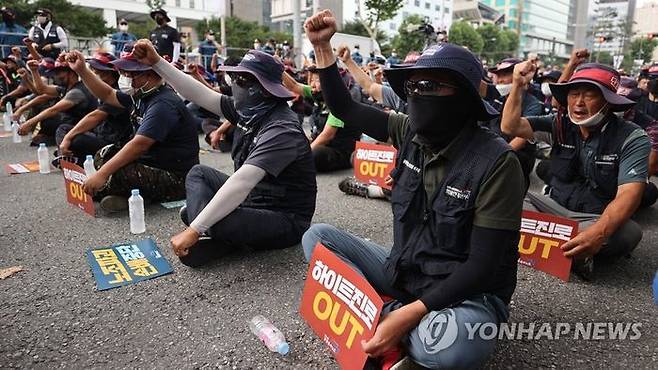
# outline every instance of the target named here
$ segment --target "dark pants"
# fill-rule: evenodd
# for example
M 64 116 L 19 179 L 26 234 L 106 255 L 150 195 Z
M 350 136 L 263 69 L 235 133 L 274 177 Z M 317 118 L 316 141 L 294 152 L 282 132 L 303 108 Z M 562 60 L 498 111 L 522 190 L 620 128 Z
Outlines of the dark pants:
M 350 157 L 352 153 L 346 153 L 338 149 L 322 145 L 317 145 L 312 151 L 313 156 L 317 172 L 327 172 L 346 169 L 351 167 Z
M 151 201 L 164 202 L 184 199 L 185 195 L 185 174 L 176 173 L 153 167 L 137 162 L 133 162 L 121 168 L 111 175 L 105 186 L 94 198 L 99 199 L 108 195 L 116 195 L 130 197 L 132 189 L 139 189 L 142 197 L 147 201 Z M 114 145 L 108 145 L 96 153 L 95 160 L 95 167 L 99 168 L 118 152 L 118 148 Z
M 213 243 L 203 245 L 199 244 L 191 248 L 188 255 L 180 258 L 182 263 L 191 267 L 198 267 L 228 253 L 239 249 L 256 250 L 279 249 L 290 247 L 299 243 L 303 234 L 310 226 L 310 222 L 298 220 L 293 214 L 241 205 L 236 209 L 209 229 L 206 234 L 211 237 Z M 185 183 L 187 195 L 187 212 L 188 220 L 192 221 L 197 217 L 227 180 L 229 176 L 208 166 L 202 165 L 196 165 L 189 171 Z
M 103 140 L 93 133 L 88 132 L 77 135 L 71 142 L 70 149 L 75 157 L 83 161 L 86 157 L 86 155 L 95 155 L 97 151 L 106 145 L 111 144 Z M 69 124 L 61 124 L 56 131 L 55 138 L 57 146 L 59 146 L 63 140 L 65 136 L 74 126 Z

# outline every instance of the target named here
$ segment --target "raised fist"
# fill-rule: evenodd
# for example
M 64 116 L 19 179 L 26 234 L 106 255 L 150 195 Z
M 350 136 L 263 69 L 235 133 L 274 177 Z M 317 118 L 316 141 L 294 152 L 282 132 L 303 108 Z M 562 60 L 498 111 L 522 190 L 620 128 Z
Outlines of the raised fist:
M 350 50 L 348 46 L 344 44 L 343 44 L 338 47 L 338 48 L 336 52 L 337 57 L 343 62 L 346 63 L 350 60 L 352 59 Z
M 135 43 L 133 50 L 133 55 L 139 62 L 144 64 L 151 65 L 156 64 L 161 58 L 157 52 L 153 45 L 149 40 L 145 39 L 141 39 Z
M 337 31 L 336 20 L 331 11 L 325 9 L 307 19 L 304 25 L 308 39 L 314 45 L 318 45 L 326 43 L 329 43 L 332 37 Z

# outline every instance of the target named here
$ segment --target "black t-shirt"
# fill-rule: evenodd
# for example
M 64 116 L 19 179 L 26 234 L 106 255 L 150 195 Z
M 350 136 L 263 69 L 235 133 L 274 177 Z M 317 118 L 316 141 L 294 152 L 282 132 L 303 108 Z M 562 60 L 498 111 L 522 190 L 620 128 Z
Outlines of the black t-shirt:
M 173 42 L 180 43 L 179 33 L 176 29 L 170 26 L 166 25 L 162 27 L 157 27 L 151 31 L 150 36 L 150 40 L 153 44 L 158 52 L 162 56 L 167 55 L 173 58 Z
M 238 125 L 234 131 L 234 138 L 233 159 L 236 170 L 246 163 L 263 169 L 267 174 L 257 187 L 269 188 L 282 190 L 282 198 L 273 206 L 264 202 L 252 192 L 245 202 L 251 206 L 258 207 L 295 214 L 305 221 L 310 222 L 315 209 L 317 188 L 315 167 L 309 143 L 299 123 L 297 115 L 289 108 L 285 102 L 281 102 L 263 119 L 259 129 L 253 135 L 253 139 L 244 140 L 247 129 Z M 222 96 L 221 103 L 221 110 L 224 116 L 229 121 L 235 123 L 240 121 L 231 97 Z M 250 145 L 247 156 L 242 164 L 240 154 L 243 145 Z
M 109 143 L 114 143 L 122 146 L 131 139 L 134 133 L 130 118 L 130 114 L 132 110 L 132 104 L 128 107 L 119 108 L 109 104 L 101 103 L 97 109 L 108 114 L 108 116 L 106 120 L 96 127 L 94 131 L 99 138 Z
M 655 119 L 658 119 L 658 102 L 650 101 L 648 95 L 644 95 L 639 100 L 637 105 L 637 109 Z
M 85 85 L 79 80 L 72 88 L 67 90 L 61 87 L 58 90 L 62 100 L 66 100 L 71 102 L 75 105 L 62 113 L 62 123 L 74 125 L 87 114 L 96 109 L 98 101 L 89 91 Z
M 133 103 L 132 96 L 116 91 L 117 98 L 124 107 L 134 106 L 131 118 L 135 129 L 135 135 L 142 135 L 157 141 L 138 159 L 140 163 L 180 174 L 186 174 L 192 166 L 199 163 L 199 146 L 195 123 L 193 118 L 178 95 L 168 85 L 164 85 L 147 96 L 138 99 Z

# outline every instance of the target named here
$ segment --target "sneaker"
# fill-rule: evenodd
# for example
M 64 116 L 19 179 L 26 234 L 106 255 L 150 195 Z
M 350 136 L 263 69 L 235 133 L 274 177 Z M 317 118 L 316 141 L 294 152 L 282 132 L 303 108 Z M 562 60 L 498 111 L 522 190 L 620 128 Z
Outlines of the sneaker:
M 189 227 L 190 223 L 189 223 L 186 205 L 185 205 L 181 207 L 179 211 L 179 215 L 181 220 L 185 225 Z
M 341 181 L 338 186 L 340 190 L 346 194 L 350 195 L 354 195 L 363 197 L 368 198 L 368 186 L 360 182 L 354 177 L 348 177 Z
M 572 265 L 572 271 L 586 281 L 592 281 L 594 272 L 594 263 L 592 257 L 587 257 L 582 259 L 574 259 Z
M 120 196 L 114 195 L 109 195 L 102 198 L 100 202 L 100 207 L 105 211 L 109 213 L 121 212 L 128 210 L 128 198 Z
M 68 156 L 55 156 L 55 157 L 51 162 L 52 166 L 56 168 L 61 169 L 61 166 L 60 161 L 66 161 L 71 163 L 78 164 L 77 158 L 76 157 Z

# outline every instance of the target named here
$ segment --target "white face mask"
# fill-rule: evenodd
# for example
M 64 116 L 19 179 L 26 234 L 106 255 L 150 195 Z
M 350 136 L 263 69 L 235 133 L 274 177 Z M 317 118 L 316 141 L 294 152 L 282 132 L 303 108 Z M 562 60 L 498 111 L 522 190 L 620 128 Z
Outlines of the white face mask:
M 551 97 L 552 95 L 552 91 L 551 93 L 550 87 L 548 82 L 543 82 L 541 85 L 541 91 L 543 95 L 547 97 Z
M 37 21 L 39 24 L 43 24 L 47 23 L 48 19 L 46 16 L 37 16 Z
M 135 92 L 135 90 L 132 85 L 132 79 L 133 78 L 122 75 L 121 74 L 118 80 L 118 86 L 120 91 L 128 95 L 132 96 Z
M 128 25 L 119 25 L 119 30 L 122 32 L 127 32 L 128 30 Z
M 568 113 L 570 120 L 575 124 L 582 127 L 590 127 L 598 125 L 605 117 L 606 115 L 605 111 L 607 107 L 606 103 L 600 110 L 599 112 L 586 119 L 577 122 L 573 117 L 570 111 Z
M 228 86 L 232 86 L 232 80 L 230 76 L 231 75 L 226 74 L 224 77 L 225 80 Z
M 508 84 L 498 84 L 495 86 L 501 96 L 506 96 L 510 93 L 512 86 L 512 84 L 510 83 Z

